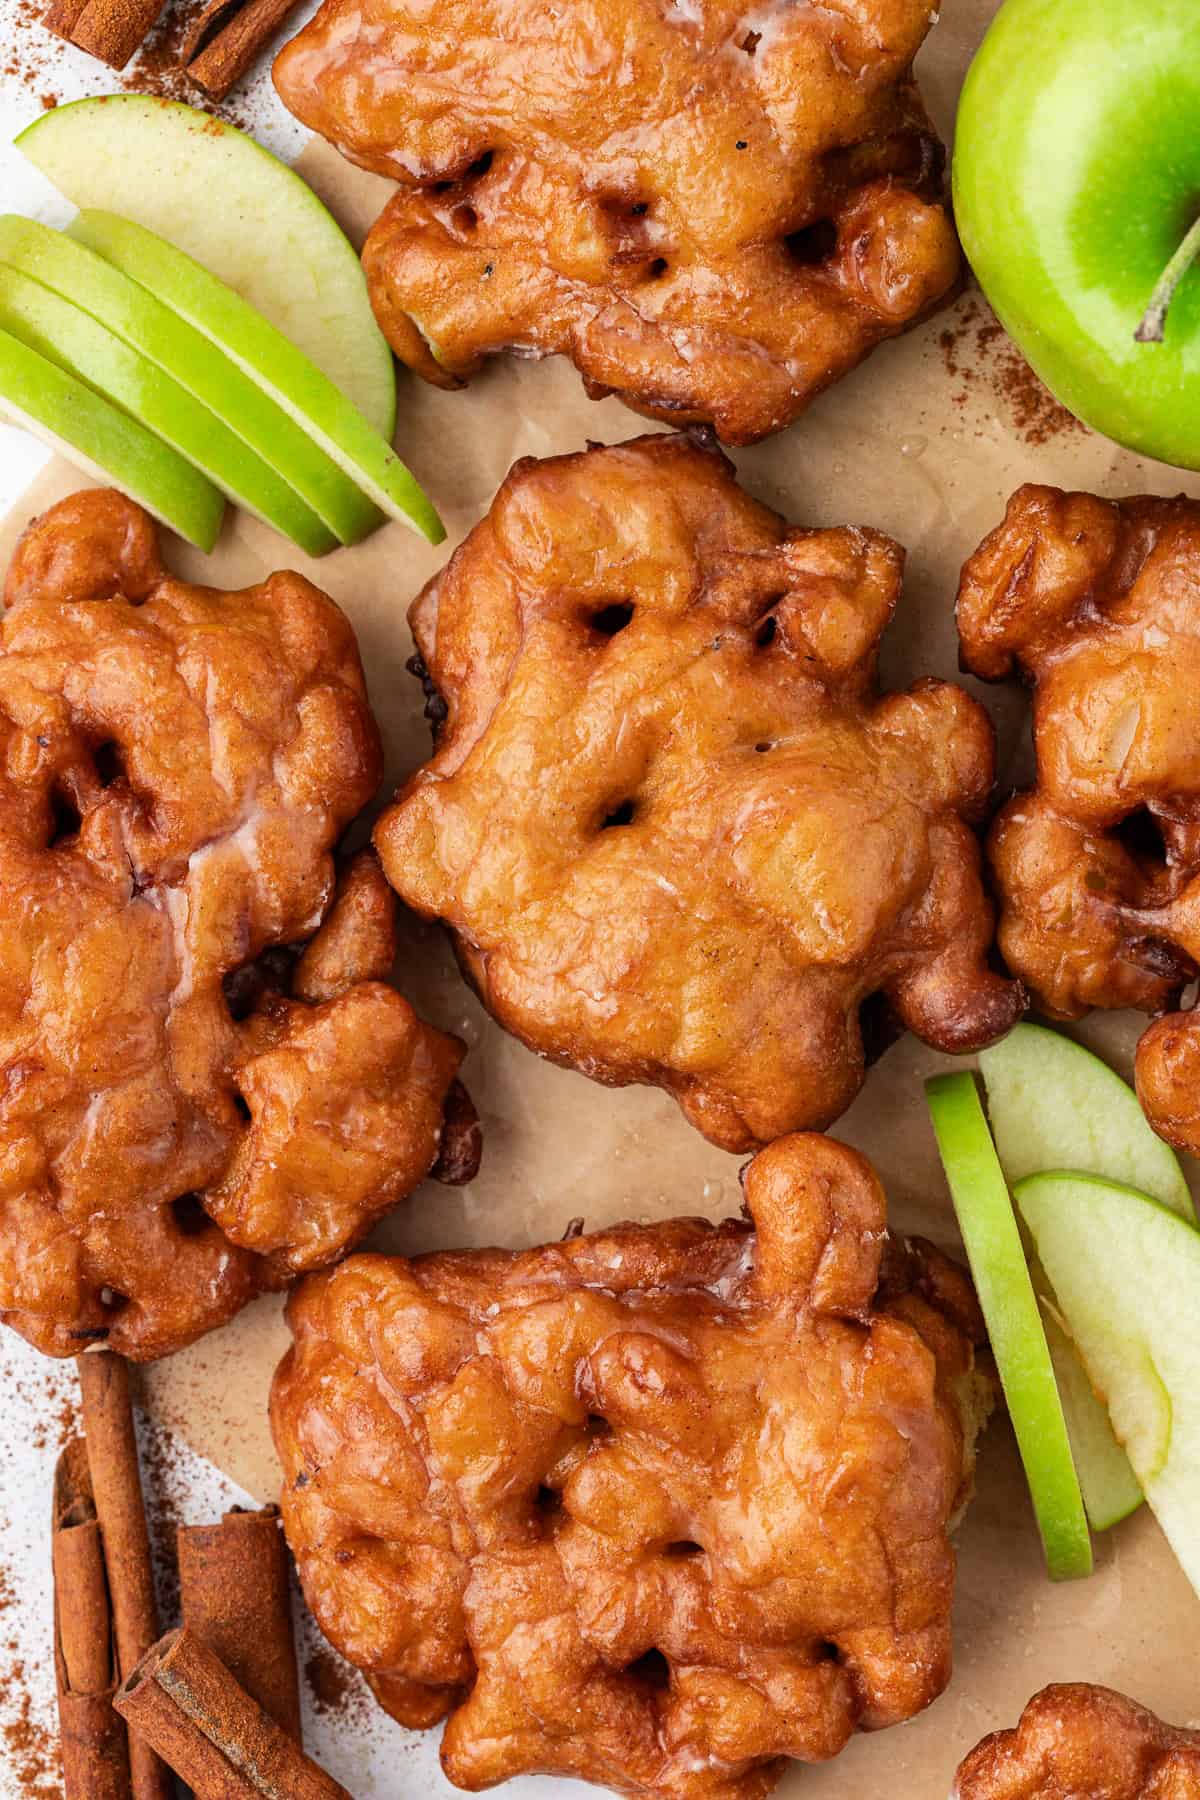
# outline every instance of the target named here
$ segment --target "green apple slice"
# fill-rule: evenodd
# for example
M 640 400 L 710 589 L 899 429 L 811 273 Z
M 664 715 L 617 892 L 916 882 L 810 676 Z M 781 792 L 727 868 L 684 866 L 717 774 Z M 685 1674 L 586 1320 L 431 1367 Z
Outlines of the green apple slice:
M 1197 1315 L 1200 1310 L 1200 1232 L 1161 1203 L 1119 1184 L 1088 1175 L 1050 1172 L 1027 1177 L 1016 1188 L 1016 1199 L 1094 1387 L 1105 1396 L 1112 1423 L 1148 1499 L 1190 1582 L 1200 1593 L 1200 1382 L 1197 1378 Z
M 207 553 L 213 548 L 225 508 L 221 494 L 202 474 L 150 431 L 8 332 L 0 328 L 0 414 L 35 434 L 95 481 L 119 487 L 170 528 Z
M 415 528 L 432 544 L 446 536 L 439 517 L 418 483 L 387 441 L 311 359 L 228 286 L 172 244 L 138 224 L 106 211 L 86 209 L 71 223 L 69 234 L 131 277 L 211 341 L 296 422 L 384 513 Z
M 320 556 L 341 542 L 355 542 L 378 524 L 379 513 L 312 441 L 217 348 L 126 275 L 69 236 L 14 214 L 0 216 L 0 259 L 78 306 L 177 382 L 192 399 L 209 410 L 282 477 L 293 496 L 286 523 L 277 517 L 273 522 L 310 555 Z
M 1086 1516 L 1039 1308 L 1027 1267 L 1012 1203 L 985 1119 L 973 1074 L 961 1073 L 932 1078 L 925 1085 L 933 1125 L 1025 1471 L 1051 1577 L 1057 1580 L 1086 1576 L 1092 1572 L 1092 1551 Z
M 996 1148 L 1010 1188 L 1027 1175 L 1051 1168 L 1066 1168 L 1116 1179 L 1155 1197 L 1189 1220 L 1195 1217 L 1190 1194 L 1175 1152 L 1151 1130 L 1135 1094 L 1101 1059 L 1062 1034 L 1024 1022 L 979 1057 Z M 1143 1497 L 1127 1457 L 1119 1446 L 1102 1403 L 1097 1400 L 1064 1331 L 1053 1329 L 1047 1320 L 1047 1333 L 1088 1516 L 1095 1530 L 1108 1530 L 1136 1509 Z M 1030 1267 L 1035 1290 L 1053 1318 L 1054 1297 L 1051 1285 L 1035 1256 Z
M 1116 1438 L 1107 1409 L 1095 1391 L 1050 1292 L 1050 1283 L 1034 1254 L 1029 1271 L 1039 1299 L 1045 1333 L 1087 1516 L 1094 1532 L 1107 1531 L 1137 1511 L 1145 1498 L 1128 1458 Z
M 18 147 L 76 207 L 104 209 L 131 219 L 169 241 L 230 287 L 296 345 L 363 414 L 374 430 L 390 441 L 395 427 L 395 367 L 391 352 L 375 320 L 358 256 L 332 215 L 300 177 L 237 128 L 189 106 L 142 95 L 111 95 L 80 101 L 45 112 L 15 139 Z
M 1151 1130 L 1134 1092 L 1103 1060 L 1061 1033 L 1024 1021 L 977 1059 L 987 1092 L 988 1113 L 996 1146 L 1007 1180 L 1013 1186 L 1027 1175 L 1050 1169 L 1066 1169 L 1106 1176 L 1156 1198 L 1191 1222 L 1195 1219 L 1194 1205 L 1175 1151 Z
M 286 483 L 205 407 L 197 406 L 173 379 L 75 305 L 14 268 L 0 262 L 0 327 L 118 405 L 194 464 L 232 500 L 286 533 L 295 521 L 296 496 Z

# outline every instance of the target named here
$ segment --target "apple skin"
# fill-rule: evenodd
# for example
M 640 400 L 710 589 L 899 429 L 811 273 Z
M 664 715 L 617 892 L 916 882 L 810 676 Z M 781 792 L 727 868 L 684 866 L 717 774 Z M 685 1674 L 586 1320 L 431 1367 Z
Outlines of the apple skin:
M 1200 469 L 1200 267 L 1192 267 L 1176 289 L 1162 344 L 1139 344 L 1133 337 L 1159 278 L 1197 215 L 1200 185 L 1200 6 L 1187 0 L 1005 0 L 971 66 L 960 101 L 953 168 L 955 217 L 968 259 L 993 310 L 1043 381 L 1069 410 L 1093 428 L 1134 451 L 1186 468 Z
M 988 1112 L 997 1152 L 1010 1187 L 1028 1175 L 1052 1168 L 1068 1168 L 1118 1181 L 1164 1203 L 1193 1223 L 1195 1208 L 1176 1154 L 1150 1127 L 1133 1090 L 1102 1059 L 1064 1034 L 1025 1020 L 977 1057 L 987 1093 Z
M 1200 1231 L 1154 1200 L 1094 1176 L 1049 1171 L 1018 1183 L 1016 1201 L 1059 1299 L 1063 1314 L 1095 1388 L 1105 1396 L 1113 1423 L 1148 1500 L 1191 1584 L 1200 1594 L 1200 1340 L 1195 1326 L 1200 1305 Z
M 1115 1435 L 1106 1405 L 1097 1395 L 1066 1326 L 1035 1252 L 1030 1258 L 1030 1273 L 1038 1299 L 1048 1346 L 1088 1520 L 1094 1532 L 1109 1531 L 1137 1511 L 1146 1499 L 1128 1458 Z
M 378 523 L 378 512 L 312 440 L 220 350 L 130 278 L 70 236 L 19 215 L 0 215 L 0 262 L 13 267 L 75 304 L 169 375 L 282 476 L 288 502 L 286 514 L 277 511 L 272 523 L 311 556 L 321 556 L 341 542 L 356 541 Z
M 1031 1281 L 1013 1207 L 972 1074 L 959 1073 L 931 1078 L 925 1085 L 930 1114 L 1025 1471 L 1052 1580 L 1081 1578 L 1092 1573 L 1093 1557 L 1085 1510 L 1039 1307 Z
M 77 208 L 104 208 L 158 233 L 236 291 L 313 360 L 388 441 L 395 428 L 396 391 L 394 358 L 374 318 L 359 257 L 337 222 L 305 181 L 248 135 L 211 114 L 183 104 L 140 94 L 108 94 L 46 110 L 17 136 L 15 145 Z
M 203 475 L 145 427 L 7 331 L 0 329 L 0 415 L 34 433 L 94 480 L 119 487 L 170 528 L 205 552 L 211 551 L 220 529 L 225 505 L 221 494 Z
M 20 271 L 0 261 L 0 327 L 114 403 L 194 465 L 231 499 L 285 533 L 294 521 L 298 500 L 286 483 L 206 407 L 200 405 L 162 369 L 109 331 L 88 313 Z
M 383 515 L 403 521 L 434 545 L 445 539 L 445 528 L 427 496 L 392 447 L 310 359 L 235 292 L 175 246 L 136 223 L 102 210 L 84 209 L 69 226 L 69 235 L 133 279 L 207 338 L 300 427 L 366 497 L 374 524 L 381 523 Z
M 1025 1020 L 978 1058 L 987 1094 L 989 1120 L 999 1160 L 1010 1189 L 1028 1175 L 1059 1166 L 1118 1180 L 1162 1202 L 1188 1221 L 1195 1222 L 1193 1202 L 1176 1155 L 1150 1128 L 1133 1090 L 1098 1057 L 1063 1034 Z M 1144 1499 L 1128 1459 L 1115 1437 L 1105 1406 L 1095 1395 L 1060 1317 L 1052 1284 L 1034 1254 L 1029 1271 L 1041 1305 L 1046 1334 L 1089 1520 L 1096 1531 L 1108 1530 L 1136 1510 Z

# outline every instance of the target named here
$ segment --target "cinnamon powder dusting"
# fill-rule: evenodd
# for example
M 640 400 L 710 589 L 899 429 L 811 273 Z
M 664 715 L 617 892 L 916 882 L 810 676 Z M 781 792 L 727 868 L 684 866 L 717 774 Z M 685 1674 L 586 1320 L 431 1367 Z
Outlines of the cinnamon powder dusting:
M 61 1767 L 56 1734 L 35 1717 L 33 1700 L 27 1681 L 26 1665 L 18 1637 L 0 1629 L 0 1770 L 16 1783 L 15 1794 L 21 1800 L 62 1800 Z M 15 1601 L 8 1571 L 0 1566 L 0 1620 Z
M 961 411 L 976 397 L 980 386 L 986 386 L 1003 409 L 1013 430 L 1027 445 L 1038 447 L 1087 430 L 1045 387 L 984 301 L 972 294 L 957 306 L 954 323 L 941 331 L 938 340 L 947 374 L 957 385 L 951 401 Z
M 315 1713 L 319 1716 L 331 1716 L 347 1727 L 365 1727 L 373 1714 L 374 1704 L 361 1675 L 321 1640 L 312 1641 L 318 1637 L 314 1627 L 310 1632 L 311 1621 L 306 1616 L 301 1626 L 308 1641 L 304 1647 L 311 1651 L 303 1660 L 303 1673 Z
M 169 6 L 124 71 L 106 71 L 115 89 L 184 102 L 249 132 L 249 118 L 238 110 L 238 96 L 217 107 L 186 79 L 182 64 L 183 47 L 192 23 L 203 8 L 206 0 L 177 0 Z M 35 104 L 47 111 L 62 103 L 54 81 L 63 68 L 64 44 L 41 23 L 47 0 L 15 0 L 12 9 L 17 27 L 0 47 L 0 77 L 21 85 Z

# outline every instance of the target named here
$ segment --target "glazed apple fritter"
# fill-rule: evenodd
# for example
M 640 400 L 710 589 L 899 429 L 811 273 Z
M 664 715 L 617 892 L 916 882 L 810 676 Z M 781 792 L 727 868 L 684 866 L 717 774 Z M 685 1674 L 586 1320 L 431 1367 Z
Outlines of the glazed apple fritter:
M 682 437 L 653 436 L 623 446 L 515 466 L 486 517 L 416 602 L 410 616 L 441 724 L 433 760 L 413 776 L 375 832 L 386 874 L 412 908 L 451 924 L 465 968 L 498 1021 L 538 1052 L 607 1083 L 653 1082 L 673 1091 L 690 1120 L 715 1142 L 735 1151 L 835 1119 L 856 1095 L 865 1071 L 860 1011 L 881 994 L 898 1021 L 943 1051 L 969 1051 L 1003 1034 L 1022 1008 L 1020 990 L 987 968 L 993 925 L 971 824 L 984 812 L 993 781 L 993 732 L 984 710 L 956 686 L 931 680 L 881 697 L 876 684 L 877 643 L 900 594 L 903 551 L 877 531 L 794 529 L 741 491 L 721 454 Z
M 676 1800 L 755 1800 L 771 1791 L 790 1757 L 812 1762 L 837 1755 L 853 1731 L 906 1720 L 938 1696 L 949 1677 L 954 1556 L 946 1532 L 969 1493 L 975 1435 L 992 1402 L 993 1379 L 976 1357 L 983 1330 L 968 1280 L 930 1246 L 888 1240 L 885 1195 L 865 1159 L 829 1138 L 795 1135 L 764 1150 L 745 1173 L 752 1222 L 629 1224 L 533 1250 L 442 1253 L 409 1261 L 362 1255 L 298 1285 L 288 1304 L 295 1342 L 275 1378 L 271 1421 L 285 1471 L 284 1522 L 309 1602 L 328 1637 L 368 1678 L 382 1705 L 408 1726 L 448 1719 L 441 1755 L 449 1780 L 473 1791 L 526 1771 L 578 1776 L 631 1795 Z
M 64 501 L 36 520 L 20 541 L 8 575 L 0 651 L 0 1316 L 43 1350 L 65 1356 L 98 1339 L 134 1359 L 163 1355 L 227 1319 L 258 1292 L 338 1256 L 433 1166 L 463 1046 L 422 1023 L 384 979 L 394 958 L 394 900 L 370 852 L 351 863 L 336 888 L 332 845 L 378 784 L 382 756 L 350 624 L 327 597 L 293 573 L 238 594 L 189 586 L 166 575 L 150 518 L 119 494 L 92 490 Z M 472 1128 L 456 1100 L 456 1161 Z
M 981 1742 L 959 1769 L 952 1800 L 1200 1800 L 1200 1734 L 1168 1726 L 1145 1709 L 1117 1692 L 1085 1684 L 1048 1686 L 1028 1704 L 1017 1729 L 999 1732 Z
M 369 236 L 363 257 L 377 317 L 400 358 L 430 381 L 456 387 L 496 351 L 570 355 L 594 398 L 614 392 L 638 412 L 673 423 L 710 422 L 729 443 L 750 442 L 788 425 L 816 394 L 939 303 L 958 279 L 959 249 L 942 200 L 942 156 L 910 71 L 935 14 L 928 0 L 834 0 L 820 8 L 784 0 L 575 0 L 550 8 L 517 0 L 326 0 L 315 20 L 282 50 L 274 76 L 285 105 L 354 161 L 402 184 Z
M 1048 1015 L 1071 1020 L 1092 1007 L 1133 1008 L 1160 1015 L 1141 1038 L 1135 1063 L 1139 1096 L 1156 1130 L 1178 1146 L 1200 1152 L 1200 1020 L 1172 1009 L 1200 966 L 1200 504 L 1183 498 L 1107 500 L 1030 485 L 1014 494 L 1004 520 L 965 565 L 957 606 L 965 667 L 985 679 L 999 680 L 1018 668 L 1033 682 L 1037 786 L 1007 803 L 992 829 L 990 853 L 1000 905 L 999 941 L 1006 960 Z

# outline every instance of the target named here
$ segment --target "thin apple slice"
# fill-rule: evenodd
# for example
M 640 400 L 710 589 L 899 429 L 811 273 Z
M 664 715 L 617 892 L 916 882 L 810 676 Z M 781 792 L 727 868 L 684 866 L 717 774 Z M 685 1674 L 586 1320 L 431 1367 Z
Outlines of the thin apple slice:
M 977 1058 L 987 1092 L 988 1112 L 996 1147 L 1007 1179 L 1012 1187 L 1027 1175 L 1051 1169 L 1069 1169 L 1114 1179 L 1158 1200 L 1192 1222 L 1196 1218 L 1192 1199 L 1176 1154 L 1149 1126 L 1134 1091 L 1104 1061 L 1065 1035 L 1025 1021 Z
M 1200 1347 L 1196 1323 L 1200 1305 L 1200 1232 L 1158 1201 L 1096 1176 L 1050 1172 L 1028 1177 L 1016 1186 L 1016 1199 L 1095 1389 L 1104 1395 L 1113 1425 L 1148 1499 L 1190 1582 L 1200 1592 Z
M 927 1099 L 938 1144 L 1025 1471 L 1051 1577 L 1057 1580 L 1084 1577 L 1092 1572 L 1092 1551 L 1086 1516 L 1039 1308 L 1029 1275 L 1010 1196 L 993 1146 L 973 1074 L 963 1073 L 932 1078 L 926 1084 Z
M 434 507 L 389 442 L 372 429 L 366 418 L 302 351 L 230 288 L 173 245 L 138 224 L 108 212 L 86 209 L 70 224 L 70 235 L 108 260 L 177 313 L 236 363 L 239 369 L 310 435 L 383 512 L 416 528 L 430 543 L 440 543 L 446 534 Z
M 297 498 L 285 482 L 205 407 L 197 405 L 174 380 L 81 309 L 18 270 L 0 262 L 0 327 L 122 408 L 196 466 L 232 500 L 289 535 L 296 524 Z M 305 528 L 320 532 L 319 521 Z
M 1010 1188 L 1027 1175 L 1051 1168 L 1066 1168 L 1116 1179 L 1155 1197 L 1190 1221 L 1196 1215 L 1176 1153 L 1151 1130 L 1134 1092 L 1100 1058 L 1060 1033 L 1023 1021 L 998 1044 L 978 1056 L 996 1148 Z M 1077 1359 L 1073 1365 L 1068 1333 L 1056 1333 L 1047 1321 L 1047 1333 L 1089 1520 L 1095 1530 L 1108 1530 L 1136 1509 L 1143 1499 L 1135 1475 Z M 1052 1286 L 1035 1256 L 1030 1272 L 1044 1311 L 1055 1306 Z
M 374 318 L 359 257 L 333 217 L 299 176 L 237 128 L 188 106 L 143 95 L 110 95 L 50 109 L 19 135 L 15 144 L 76 207 L 103 209 L 131 219 L 169 241 L 242 296 L 317 365 L 389 442 L 395 428 L 395 367 L 391 352 Z
M 310 555 L 320 556 L 341 542 L 355 542 L 379 523 L 379 513 L 316 444 L 213 344 L 110 263 L 69 236 L 14 214 L 0 216 L 0 259 L 81 308 L 170 377 L 218 418 L 281 477 L 294 496 L 284 531 Z
M 0 328 L 0 414 L 35 434 L 94 480 L 121 488 L 163 523 L 206 552 L 211 550 L 219 533 L 224 507 L 222 495 L 203 475 L 154 434 L 8 332 Z
M 1118 1442 L 1104 1402 L 1098 1397 L 1049 1290 L 1051 1285 L 1035 1256 L 1031 1260 L 1030 1273 L 1039 1301 L 1047 1342 L 1087 1516 L 1093 1531 L 1104 1532 L 1122 1522 L 1141 1506 L 1145 1498 L 1126 1454 Z

